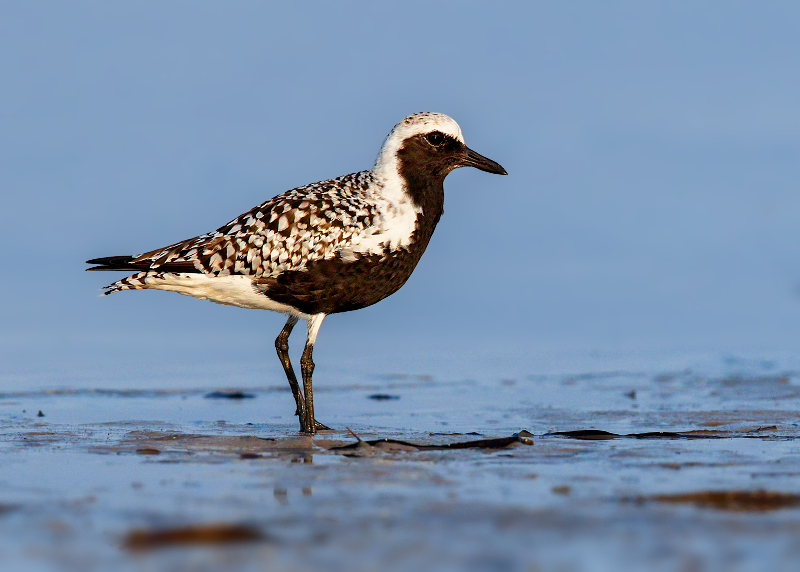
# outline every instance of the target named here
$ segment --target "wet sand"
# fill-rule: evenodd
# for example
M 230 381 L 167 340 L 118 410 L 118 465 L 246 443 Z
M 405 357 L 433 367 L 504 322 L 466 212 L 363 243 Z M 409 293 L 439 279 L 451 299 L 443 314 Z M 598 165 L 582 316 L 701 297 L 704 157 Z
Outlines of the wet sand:
M 321 382 L 315 392 L 319 419 L 337 429 L 310 437 L 298 435 L 290 412 L 291 394 L 281 385 L 237 388 L 15 390 L 0 393 L 0 559 L 5 569 L 48 570 L 493 570 L 796 570 L 800 561 L 800 375 L 752 363 L 727 372 L 609 370 L 496 379 L 487 373 L 474 380 L 447 380 L 436 374 L 383 376 L 330 387 Z M 474 445 L 456 449 L 447 445 L 467 442 Z

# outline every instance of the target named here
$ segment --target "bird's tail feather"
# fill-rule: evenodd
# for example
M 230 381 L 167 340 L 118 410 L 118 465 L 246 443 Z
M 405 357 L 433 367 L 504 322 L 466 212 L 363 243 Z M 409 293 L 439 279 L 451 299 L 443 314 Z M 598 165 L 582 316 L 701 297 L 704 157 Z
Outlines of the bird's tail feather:
M 87 271 L 129 271 L 133 270 L 163 273 L 194 273 L 203 272 L 195 264 L 195 262 L 187 260 L 172 260 L 161 262 L 147 256 L 150 253 L 137 256 L 116 256 L 99 258 L 88 260 L 87 263 L 97 265 L 87 269 Z
M 124 290 L 149 288 L 146 280 L 156 278 L 163 278 L 164 275 L 174 273 L 199 273 L 193 262 L 184 260 L 172 261 L 159 264 L 155 262 L 150 258 L 142 258 L 147 255 L 137 256 L 117 256 L 105 257 L 88 260 L 86 264 L 94 264 L 86 271 L 137 271 L 136 273 L 105 287 L 104 295 Z
M 147 280 L 149 278 L 162 276 L 162 273 L 152 272 L 139 272 L 137 273 L 122 279 L 104 287 L 104 291 L 101 295 L 107 295 L 124 290 L 143 289 L 148 289 Z
M 89 260 L 85 263 L 97 265 L 87 269 L 87 271 L 96 271 L 129 270 L 136 268 L 137 267 L 133 264 L 134 256 L 112 256 L 110 257 L 103 257 Z
M 112 256 L 88 260 L 87 263 L 96 265 L 87 269 L 87 271 L 124 271 L 139 270 L 134 274 L 117 281 L 105 287 L 102 295 L 106 295 L 120 291 L 127 290 L 148 288 L 147 278 L 157 278 L 163 275 L 163 270 L 184 270 L 185 263 L 167 264 L 163 266 L 177 266 L 177 268 L 161 269 L 152 269 L 152 260 L 138 260 L 133 256 Z

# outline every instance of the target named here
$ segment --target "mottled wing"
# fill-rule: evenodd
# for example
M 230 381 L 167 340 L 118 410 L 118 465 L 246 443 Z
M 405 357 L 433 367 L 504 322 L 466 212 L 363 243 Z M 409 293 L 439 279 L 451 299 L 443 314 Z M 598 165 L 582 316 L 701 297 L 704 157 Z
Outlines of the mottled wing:
M 309 262 L 333 257 L 357 235 L 369 233 L 376 215 L 368 194 L 369 186 L 374 183 L 370 172 L 360 172 L 290 190 L 254 208 L 213 232 L 133 257 L 129 267 L 155 272 L 197 272 L 221 276 L 234 274 L 258 277 L 276 275 L 289 270 L 299 270 Z

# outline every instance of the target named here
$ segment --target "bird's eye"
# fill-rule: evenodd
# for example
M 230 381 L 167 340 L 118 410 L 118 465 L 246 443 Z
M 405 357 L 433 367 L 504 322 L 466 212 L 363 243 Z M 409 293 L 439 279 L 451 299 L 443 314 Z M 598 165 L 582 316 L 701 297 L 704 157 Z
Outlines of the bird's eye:
M 432 132 L 427 134 L 426 138 L 429 143 L 435 146 L 442 145 L 445 141 L 445 137 L 441 132 L 437 131 Z

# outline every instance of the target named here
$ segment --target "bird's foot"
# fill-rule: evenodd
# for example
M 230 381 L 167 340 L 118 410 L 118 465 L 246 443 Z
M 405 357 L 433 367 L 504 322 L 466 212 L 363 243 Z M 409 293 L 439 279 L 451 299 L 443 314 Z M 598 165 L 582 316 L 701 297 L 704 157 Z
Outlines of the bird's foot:
M 331 430 L 331 428 L 323 424 L 316 420 L 314 420 L 314 425 L 312 430 L 310 430 L 302 424 L 300 428 L 300 433 L 308 435 L 312 435 L 319 431 Z

